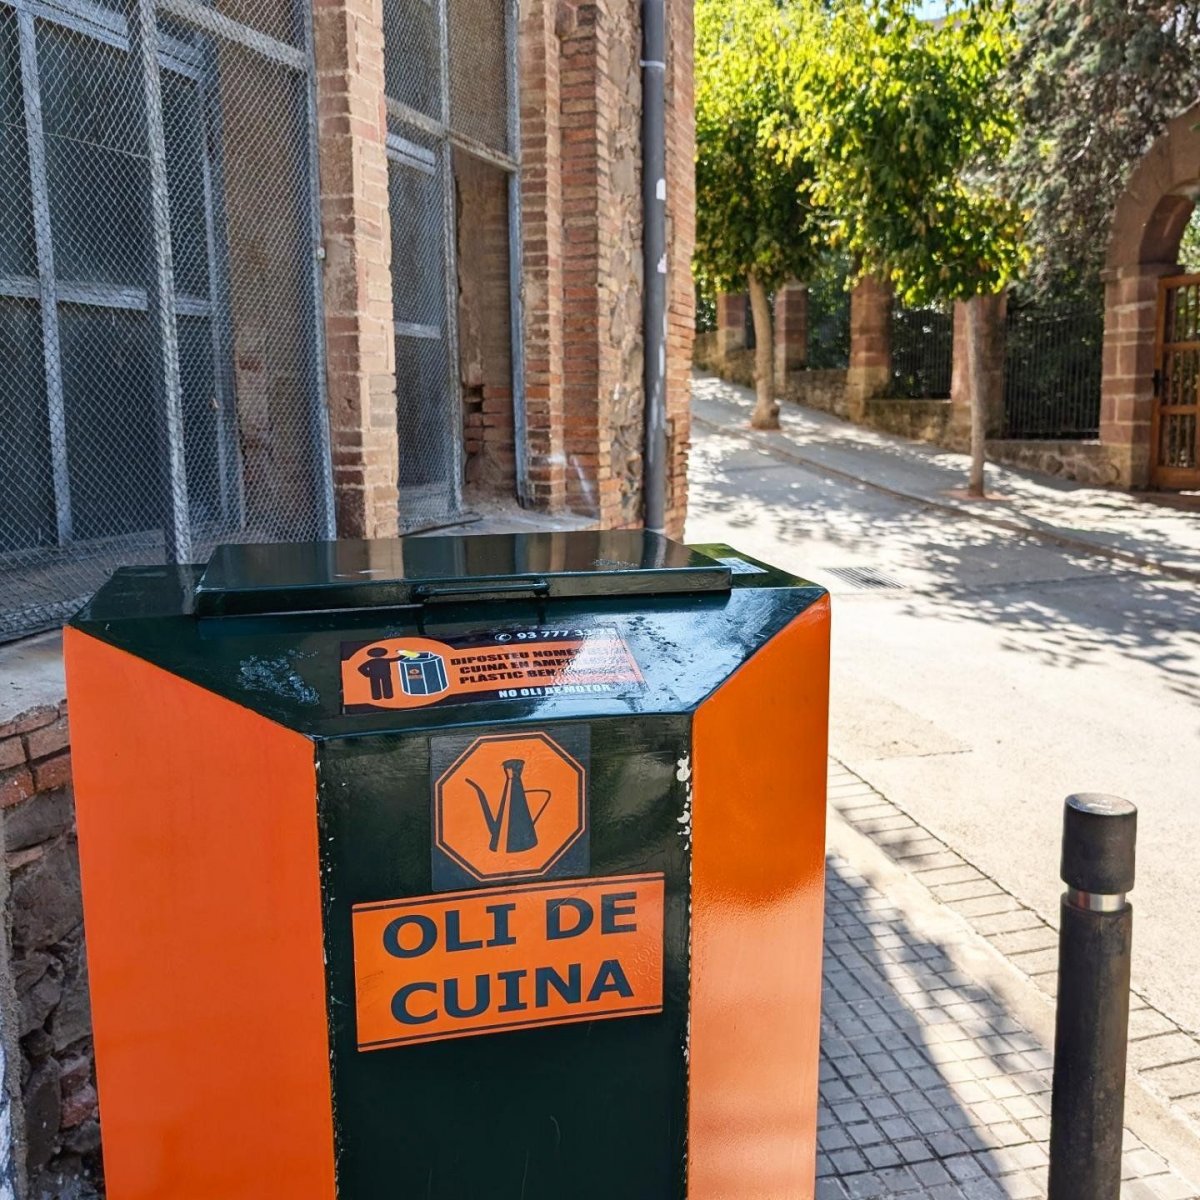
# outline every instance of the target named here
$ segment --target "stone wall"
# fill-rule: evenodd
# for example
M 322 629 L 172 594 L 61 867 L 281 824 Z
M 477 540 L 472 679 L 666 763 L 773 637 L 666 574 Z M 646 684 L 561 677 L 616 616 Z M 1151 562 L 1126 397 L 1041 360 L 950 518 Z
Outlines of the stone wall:
M 100 1181 L 100 1142 L 94 1074 L 68 742 L 66 703 L 56 706 L 39 706 L 0 727 L 0 802 L 9 885 L 7 910 L 20 1051 L 20 1090 L 24 1111 L 23 1139 L 30 1200 L 90 1196 Z
M 844 369 L 815 369 L 790 372 L 783 391 L 784 398 L 789 401 L 843 418 L 847 417 L 846 390 L 848 372 Z
M 948 446 L 952 411 L 950 399 L 909 399 L 874 397 L 866 400 L 862 423 L 868 427 L 912 439 Z
M 987 457 L 992 461 L 1070 481 L 1096 486 L 1116 485 L 1121 482 L 1120 448 L 1093 441 L 988 440 Z
M 755 388 L 755 352 L 743 348 L 726 352 L 724 359 L 719 360 L 718 373 L 726 380 L 744 387 Z
M 695 334 L 693 346 L 693 365 L 702 370 L 718 374 L 721 360 L 719 353 L 718 332 L 714 330 Z

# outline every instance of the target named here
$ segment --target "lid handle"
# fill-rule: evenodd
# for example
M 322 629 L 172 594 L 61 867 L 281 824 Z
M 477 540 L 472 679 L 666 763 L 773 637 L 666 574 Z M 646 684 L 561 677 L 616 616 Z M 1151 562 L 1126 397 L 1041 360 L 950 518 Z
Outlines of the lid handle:
M 540 579 L 518 580 L 510 582 L 484 582 L 476 584 L 444 583 L 429 583 L 415 584 L 412 588 L 412 599 L 418 602 L 432 602 L 436 601 L 530 594 L 537 597 L 549 597 L 550 587 L 548 580 Z

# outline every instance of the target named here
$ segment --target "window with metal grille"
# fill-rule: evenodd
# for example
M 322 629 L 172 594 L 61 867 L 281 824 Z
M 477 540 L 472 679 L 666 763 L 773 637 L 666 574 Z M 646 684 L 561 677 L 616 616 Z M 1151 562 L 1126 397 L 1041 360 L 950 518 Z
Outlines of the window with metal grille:
M 117 564 L 200 560 L 217 541 L 319 536 L 329 532 L 331 510 L 319 303 L 310 17 L 300 0 L 102 0 L 0 0 L 0 398 L 0 638 L 61 621 Z M 268 175 L 277 186 L 270 205 L 262 203 L 261 181 Z
M 399 452 L 399 512 L 401 527 L 412 531 L 452 521 L 462 513 L 464 478 L 496 491 L 519 487 L 521 363 L 519 262 L 519 158 L 515 87 L 516 11 L 514 0 L 383 0 Z

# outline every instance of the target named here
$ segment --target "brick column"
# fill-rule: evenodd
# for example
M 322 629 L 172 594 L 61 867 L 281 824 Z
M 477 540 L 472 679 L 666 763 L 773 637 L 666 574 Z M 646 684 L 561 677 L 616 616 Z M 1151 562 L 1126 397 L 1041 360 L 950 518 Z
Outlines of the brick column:
M 1138 264 L 1105 273 L 1105 318 L 1100 433 L 1101 442 L 1108 448 L 1121 488 L 1145 488 L 1150 484 L 1152 446 L 1150 442 L 1154 400 L 1153 385 L 1159 278 L 1179 271 L 1176 263 Z
M 563 306 L 561 138 L 559 112 L 561 102 L 558 33 L 555 26 L 560 7 L 552 0 L 530 0 L 520 5 L 519 57 L 522 158 L 521 182 L 527 442 L 530 503 L 549 512 L 563 509 L 566 496 L 562 338 Z
M 1004 422 L 1004 378 L 1006 335 L 1007 293 L 983 297 L 984 323 L 982 346 L 985 376 L 985 409 L 987 416 L 987 438 L 1002 437 Z M 966 305 L 957 301 L 953 308 L 953 351 L 951 393 L 951 413 L 948 431 L 950 443 L 955 449 L 968 450 L 971 442 L 969 368 L 967 352 Z
M 893 295 L 889 284 L 868 276 L 858 283 L 851 294 L 850 347 L 846 386 L 846 404 L 849 420 L 860 422 L 864 419 L 866 400 L 885 393 L 890 383 L 891 369 L 891 318 Z
M 328 365 L 327 374 L 337 529 L 340 536 L 387 537 L 397 533 L 397 410 L 391 294 L 382 13 L 381 0 L 314 0 L 314 29 L 318 90 L 318 123 L 322 232 L 325 255 L 324 294 Z
M 746 294 L 718 293 L 717 298 L 717 345 L 719 358 L 722 362 L 732 353 L 746 348 L 746 334 L 748 299 Z
M 777 290 L 775 295 L 774 328 L 775 371 L 777 387 L 781 392 L 786 388 L 792 374 L 805 368 L 807 361 L 808 323 L 808 288 L 806 284 L 789 282 Z
M 529 450 L 533 504 L 546 508 L 567 507 L 607 527 L 639 525 L 642 513 L 643 385 L 640 136 L 640 5 L 634 0 L 529 0 L 521 8 L 522 175 Z M 690 265 L 694 234 L 694 126 L 691 69 L 691 7 L 687 0 L 667 0 L 671 33 L 667 75 L 668 306 L 667 403 L 669 529 L 681 531 L 685 505 L 694 296 Z
M 602 381 L 600 271 L 602 220 L 606 208 L 602 175 L 607 148 L 602 146 L 598 128 L 613 97 L 606 95 L 601 64 L 607 41 L 607 5 L 601 2 L 558 7 L 561 44 L 559 126 L 561 143 L 563 324 L 562 329 L 565 477 L 567 503 L 572 511 L 591 516 L 606 525 L 607 479 L 601 480 L 602 432 L 607 427 L 607 400 Z

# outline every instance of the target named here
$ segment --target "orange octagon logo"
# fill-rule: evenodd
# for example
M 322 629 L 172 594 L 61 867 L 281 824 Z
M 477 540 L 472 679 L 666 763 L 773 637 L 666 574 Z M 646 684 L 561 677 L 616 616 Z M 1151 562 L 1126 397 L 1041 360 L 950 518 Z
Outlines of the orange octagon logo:
M 583 766 L 545 733 L 535 732 L 520 736 L 496 735 L 478 737 L 436 781 L 435 840 L 440 849 L 474 878 L 485 881 L 544 876 L 581 836 L 586 829 L 586 774 Z

